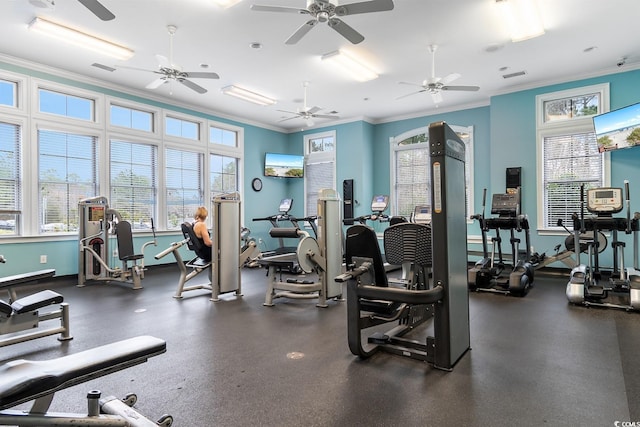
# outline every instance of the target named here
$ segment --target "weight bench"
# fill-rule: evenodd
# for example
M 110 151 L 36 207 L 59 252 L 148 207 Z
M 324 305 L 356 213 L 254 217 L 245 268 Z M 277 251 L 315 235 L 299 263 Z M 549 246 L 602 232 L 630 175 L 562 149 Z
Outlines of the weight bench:
M 6 288 L 10 296 L 9 303 L 0 299 L 0 338 L 0 347 L 6 346 L 60 333 L 58 340 L 63 341 L 72 339 L 69 330 L 69 305 L 63 302 L 63 296 L 51 290 L 44 290 L 28 296 L 18 299 L 15 288 L 39 280 L 53 277 L 56 269 L 48 269 L 0 278 L 0 288 Z M 60 326 L 38 330 L 40 321 L 60 319 Z M 59 309 L 46 311 L 47 307 L 59 304 Z
M 101 377 L 145 362 L 151 357 L 164 353 L 166 349 L 166 341 L 150 336 L 139 336 L 58 358 L 42 361 L 16 360 L 0 365 L 0 425 L 39 426 L 122 426 L 141 427 L 158 425 L 169 427 L 173 422 L 173 417 L 164 414 L 158 422 L 153 422 L 130 407 L 137 401 L 136 395 L 130 395 L 122 401 L 112 397 L 100 399 L 100 391 L 92 390 L 87 394 L 88 406 L 87 414 L 67 413 L 49 413 L 48 410 L 56 392 L 75 385 Z M 30 401 L 34 402 L 29 411 L 8 409 Z

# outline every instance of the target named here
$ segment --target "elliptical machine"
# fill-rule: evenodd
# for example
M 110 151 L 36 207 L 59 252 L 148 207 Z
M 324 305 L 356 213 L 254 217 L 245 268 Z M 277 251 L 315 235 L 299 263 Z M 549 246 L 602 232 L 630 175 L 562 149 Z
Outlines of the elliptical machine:
M 588 243 L 588 265 L 580 264 L 580 252 L 577 252 L 578 266 L 573 269 L 565 292 L 570 303 L 576 304 L 591 305 L 629 310 L 640 310 L 640 273 L 638 265 L 638 236 L 640 213 L 636 212 L 631 219 L 629 182 L 625 180 L 626 217 L 614 217 L 613 214 L 623 211 L 622 188 L 594 188 L 586 190 L 586 203 L 584 186 L 581 186 L 581 213 L 573 215 L 574 225 L 575 244 L 578 248 L 580 235 L 591 230 L 596 237 L 602 231 L 610 231 L 612 236 L 611 246 L 613 250 L 613 266 L 610 270 L 601 268 L 599 260 L 600 242 L 595 238 Z M 624 252 L 625 242 L 618 240 L 618 231 L 623 231 L 626 235 L 633 234 L 633 252 L 634 264 L 633 268 L 625 268 Z M 585 203 L 587 210 L 596 216 L 585 217 Z
M 475 266 L 468 271 L 468 284 L 470 290 L 495 292 L 519 296 L 524 296 L 533 284 L 534 278 L 534 269 L 531 263 L 529 224 L 527 216 L 519 213 L 519 193 L 494 194 L 492 199 L 491 214 L 499 216 L 485 219 L 486 188 L 483 193 L 483 209 L 482 214 L 474 214 L 471 218 L 479 221 L 482 235 L 483 258 L 476 262 Z M 512 267 L 509 272 L 503 258 L 501 230 L 509 230 L 512 253 Z M 525 249 L 522 253 L 519 249 L 521 239 L 516 236 L 516 232 L 525 234 Z M 488 249 L 488 230 L 495 230 L 495 237 L 491 237 L 492 247 L 490 256 Z M 505 271 L 508 271 L 508 276 L 504 275 Z

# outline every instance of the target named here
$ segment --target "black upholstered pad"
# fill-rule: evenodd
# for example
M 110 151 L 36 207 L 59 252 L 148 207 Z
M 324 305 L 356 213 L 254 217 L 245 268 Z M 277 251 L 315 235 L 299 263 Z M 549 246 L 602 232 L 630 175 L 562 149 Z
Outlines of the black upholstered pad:
M 109 344 L 59 358 L 43 361 L 15 360 L 0 366 L 0 410 L 9 408 L 35 399 L 65 388 L 144 362 L 150 357 L 166 352 L 166 341 L 150 336 L 140 336 L 133 338 Z
M 47 278 L 49 278 L 55 275 L 55 269 L 48 269 L 32 272 L 26 273 L 4 277 L 0 279 L 0 288 L 6 288 Z
M 11 306 L 16 313 L 23 313 L 33 311 L 46 306 L 63 302 L 63 296 L 56 292 L 49 290 L 44 290 L 34 294 L 21 298 L 12 303 Z
M 401 223 L 388 227 L 384 232 L 384 243 L 386 260 L 391 264 L 398 265 L 409 262 L 414 263 L 420 266 L 432 266 L 432 260 L 431 225 L 412 223 Z

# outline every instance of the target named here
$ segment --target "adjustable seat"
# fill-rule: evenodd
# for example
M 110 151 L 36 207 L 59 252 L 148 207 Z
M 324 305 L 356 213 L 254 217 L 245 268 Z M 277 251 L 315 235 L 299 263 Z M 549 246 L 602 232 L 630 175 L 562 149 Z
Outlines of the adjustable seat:
M 187 241 L 187 247 L 196 254 L 197 257 L 187 263 L 187 266 L 194 268 L 203 268 L 209 266 L 211 263 L 211 248 L 203 244 L 199 238 L 196 235 L 193 229 L 193 225 L 188 222 L 184 222 L 181 226 L 181 228 L 183 235 Z
M 144 254 L 136 254 L 134 250 L 132 231 L 131 223 L 127 221 L 119 221 L 116 226 L 116 232 L 118 248 L 118 256 L 121 261 L 126 264 L 131 261 L 136 265 L 137 261 L 144 258 Z

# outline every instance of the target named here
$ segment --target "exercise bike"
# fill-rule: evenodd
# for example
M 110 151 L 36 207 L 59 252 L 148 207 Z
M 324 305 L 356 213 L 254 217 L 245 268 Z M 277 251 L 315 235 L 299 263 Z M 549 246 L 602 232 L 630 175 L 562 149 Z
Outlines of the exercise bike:
M 519 193 L 494 194 L 492 200 L 491 213 L 499 217 L 485 218 L 486 188 L 483 194 L 483 214 L 476 214 L 470 217 L 479 222 L 482 235 L 483 257 L 468 272 L 468 284 L 470 290 L 494 292 L 524 297 L 534 283 L 534 269 L 531 263 L 529 224 L 527 216 L 519 213 Z M 510 236 L 512 266 L 510 268 L 504 261 L 502 249 L 502 238 L 499 230 L 509 230 Z M 526 250 L 521 253 L 519 246 L 522 240 L 516 236 L 516 232 L 524 233 Z M 488 250 L 488 230 L 495 230 L 495 237 L 491 237 L 492 247 L 490 256 Z
M 640 272 L 638 266 L 638 236 L 640 213 L 636 212 L 632 219 L 630 209 L 629 182 L 625 181 L 626 218 L 612 216 L 623 210 L 622 188 L 591 188 L 586 191 L 586 203 L 584 185 L 581 188 L 581 213 L 573 215 L 574 224 L 575 246 L 579 245 L 579 236 L 590 230 L 595 236 L 602 231 L 611 232 L 612 239 L 611 244 L 613 251 L 613 265 L 611 269 L 602 268 L 600 264 L 600 242 L 595 238 L 588 242 L 588 264 L 580 264 L 578 251 L 578 266 L 573 269 L 566 290 L 566 295 L 570 303 L 640 311 Z M 618 232 L 623 232 L 628 235 L 633 235 L 633 252 L 634 264 L 633 268 L 625 268 L 624 251 L 626 244 L 618 239 Z M 595 216 L 585 217 L 585 205 L 588 212 Z

